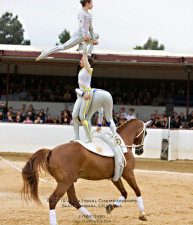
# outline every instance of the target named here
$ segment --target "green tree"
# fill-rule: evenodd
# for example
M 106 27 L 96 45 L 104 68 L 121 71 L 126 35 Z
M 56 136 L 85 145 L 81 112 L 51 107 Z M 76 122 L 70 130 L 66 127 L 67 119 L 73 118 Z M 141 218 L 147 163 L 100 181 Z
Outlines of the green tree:
M 59 36 L 58 35 L 60 42 L 60 44 L 64 44 L 66 42 L 71 38 L 70 33 L 70 32 L 65 29 L 64 30 Z M 58 45 L 58 43 L 55 44 Z
M 30 40 L 24 40 L 24 30 L 22 25 L 18 19 L 18 16 L 13 17 L 13 14 L 10 12 L 5 12 L 0 18 L 0 44 L 13 44 L 17 45 L 21 44 L 30 45 Z
M 146 43 L 142 46 L 135 45 L 137 46 L 133 49 L 138 50 L 164 50 L 165 48 L 166 47 L 162 44 L 161 43 L 159 47 L 159 43 L 158 40 L 154 39 L 153 41 L 151 37 L 150 36 Z

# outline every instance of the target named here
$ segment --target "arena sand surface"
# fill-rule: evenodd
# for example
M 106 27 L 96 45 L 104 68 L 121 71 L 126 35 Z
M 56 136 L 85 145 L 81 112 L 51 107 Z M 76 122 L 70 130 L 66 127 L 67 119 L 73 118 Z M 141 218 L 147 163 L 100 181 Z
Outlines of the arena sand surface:
M 75 208 L 69 207 L 67 200 L 67 195 L 65 194 L 62 199 L 57 205 L 56 209 L 58 224 L 63 225 L 80 224 L 87 225 L 98 224 L 127 225 L 150 224 L 155 225 L 176 224 L 193 224 L 193 161 L 178 161 L 170 162 L 159 160 L 137 159 L 135 172 L 137 183 L 141 190 L 148 221 L 146 222 L 138 220 L 139 213 L 137 203 L 132 200 L 136 199 L 134 192 L 124 180 L 123 181 L 128 193 L 128 201 L 122 204 L 122 206 L 113 210 L 111 214 L 106 214 L 105 210 L 105 206 L 121 196 L 119 192 L 110 180 L 96 181 L 90 181 L 79 179 L 75 184 L 77 196 L 82 205 L 86 205 L 88 210 L 93 214 L 98 221 L 97 223 L 88 222 Z M 54 190 L 57 184 L 44 183 L 40 180 L 39 187 L 39 194 L 43 205 L 40 206 L 31 202 L 27 204 L 21 200 L 20 191 L 22 187 L 22 180 L 21 173 L 0 159 L 0 225 L 13 225 L 17 224 L 22 225 L 34 225 L 49 224 L 49 206 L 47 200 Z M 29 155 L 25 154 L 4 153 L 0 153 L 0 156 L 6 159 L 19 168 L 22 169 Z M 48 175 L 42 178 L 48 181 L 55 181 Z M 173 171 L 172 172 L 157 172 L 159 171 Z

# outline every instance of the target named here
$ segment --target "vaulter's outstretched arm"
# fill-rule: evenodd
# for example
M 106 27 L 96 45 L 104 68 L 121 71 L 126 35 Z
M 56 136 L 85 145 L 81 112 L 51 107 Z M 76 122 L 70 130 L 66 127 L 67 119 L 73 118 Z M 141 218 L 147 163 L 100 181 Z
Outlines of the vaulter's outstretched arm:
M 91 69 L 91 67 L 89 63 L 87 54 L 83 54 L 83 57 L 84 65 L 87 71 L 90 71 Z

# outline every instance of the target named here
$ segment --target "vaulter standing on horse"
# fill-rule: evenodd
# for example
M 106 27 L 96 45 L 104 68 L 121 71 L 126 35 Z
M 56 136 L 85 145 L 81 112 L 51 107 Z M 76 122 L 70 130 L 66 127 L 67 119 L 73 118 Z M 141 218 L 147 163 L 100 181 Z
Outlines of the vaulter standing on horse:
M 94 113 L 98 110 L 99 114 L 99 120 L 98 124 L 97 131 L 100 131 L 103 118 L 103 111 L 105 111 L 105 117 L 108 124 L 113 134 L 115 141 L 120 145 L 120 138 L 116 131 L 116 126 L 114 122 L 112 117 L 113 105 L 113 101 L 112 97 L 110 93 L 104 90 L 93 88 L 95 89 L 91 89 L 91 79 L 93 68 L 92 70 L 91 66 L 93 62 L 93 59 L 89 57 L 89 60 L 87 54 L 83 54 L 83 56 L 80 62 L 80 65 L 83 69 L 78 73 L 78 78 L 79 90 L 78 88 L 75 90 L 77 94 L 77 99 L 75 103 L 72 115 L 73 120 L 73 124 L 75 135 L 74 139 L 70 141 L 80 140 L 79 133 L 79 119 L 81 120 L 84 127 L 86 133 L 86 137 L 85 141 L 86 143 L 91 142 L 91 119 Z
M 93 70 L 91 67 L 93 61 L 92 58 L 88 58 L 87 54 L 83 54 L 83 56 L 80 62 L 80 66 L 82 67 L 78 75 L 78 80 L 79 88 L 82 94 L 81 95 L 77 95 L 77 99 L 74 106 L 72 114 L 73 124 L 75 134 L 75 138 L 71 141 L 80 140 L 79 133 L 79 119 L 80 119 L 83 125 L 86 135 L 85 143 L 86 142 L 87 143 L 91 141 L 91 132 L 90 134 L 91 128 L 91 123 L 87 120 L 86 116 L 89 110 L 91 104 L 93 93 L 91 87 L 91 79 Z
M 40 56 L 37 57 L 36 61 L 40 60 L 47 57 L 50 54 L 69 49 L 79 44 L 77 51 L 83 50 L 83 54 L 86 54 L 87 50 L 87 45 L 91 44 L 88 50 L 88 55 L 91 56 L 93 48 L 94 45 L 98 45 L 98 41 L 99 35 L 95 33 L 94 32 L 92 24 L 92 16 L 88 11 L 92 9 L 93 7 L 93 1 L 91 0 L 80 0 L 82 7 L 78 15 L 79 24 L 79 28 L 74 34 L 72 38 L 65 43 L 57 46 L 48 51 L 47 52 L 43 51 Z

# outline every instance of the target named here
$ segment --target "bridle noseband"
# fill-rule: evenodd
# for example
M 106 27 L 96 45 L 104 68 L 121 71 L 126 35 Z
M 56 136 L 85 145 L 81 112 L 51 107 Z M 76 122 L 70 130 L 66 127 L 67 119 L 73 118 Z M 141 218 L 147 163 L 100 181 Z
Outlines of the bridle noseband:
M 135 137 L 135 139 L 141 136 L 143 132 L 143 137 L 141 143 L 137 145 L 135 144 L 129 145 L 125 145 L 125 147 L 130 148 L 136 148 L 134 149 L 139 150 L 143 149 L 145 135 L 146 131 L 146 127 L 145 123 L 141 122 L 143 123 L 143 128 L 139 134 Z

